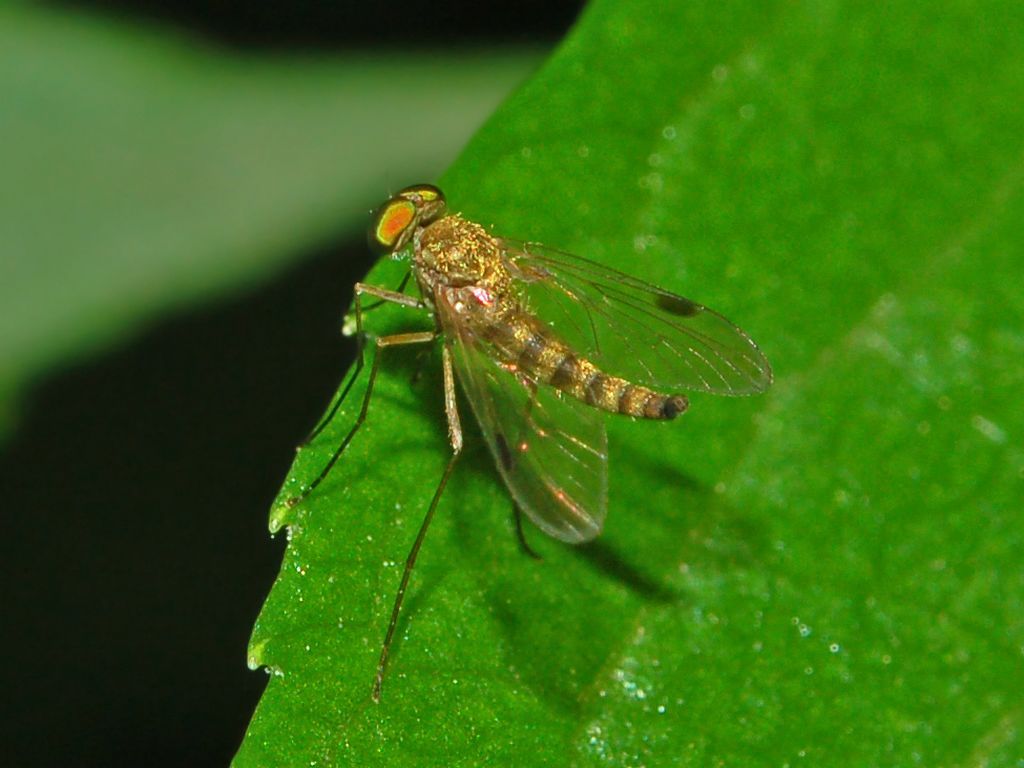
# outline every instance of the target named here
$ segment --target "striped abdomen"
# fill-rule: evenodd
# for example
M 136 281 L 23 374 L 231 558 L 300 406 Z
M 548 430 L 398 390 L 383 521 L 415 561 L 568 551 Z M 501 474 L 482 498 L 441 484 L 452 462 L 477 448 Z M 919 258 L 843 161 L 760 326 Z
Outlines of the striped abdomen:
M 590 361 L 577 355 L 545 326 L 532 316 L 524 312 L 516 312 L 502 322 L 488 328 L 485 334 L 498 350 L 504 363 L 514 365 L 541 383 L 547 384 L 588 404 L 606 411 L 651 419 L 673 419 L 688 408 L 688 400 L 684 396 L 662 394 L 620 378 L 606 374 Z

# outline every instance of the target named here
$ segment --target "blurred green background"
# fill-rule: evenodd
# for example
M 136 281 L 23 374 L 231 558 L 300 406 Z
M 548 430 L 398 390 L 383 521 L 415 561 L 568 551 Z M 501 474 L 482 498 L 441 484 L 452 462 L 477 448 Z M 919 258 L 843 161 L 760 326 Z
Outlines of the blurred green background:
M 368 210 L 393 189 L 439 175 L 496 105 L 536 67 L 579 10 L 575 3 L 528 3 L 502 9 L 467 2 L 327 3 L 125 2 L 5 3 L 0 9 L 0 481 L 7 531 L 2 552 L 4 634 L 3 765 L 225 765 L 236 750 L 267 676 L 245 668 L 245 648 L 255 617 L 280 564 L 283 540 L 269 540 L 264 517 L 298 442 L 317 418 L 351 359 L 352 344 L 337 333 L 353 282 L 370 267 L 363 234 Z

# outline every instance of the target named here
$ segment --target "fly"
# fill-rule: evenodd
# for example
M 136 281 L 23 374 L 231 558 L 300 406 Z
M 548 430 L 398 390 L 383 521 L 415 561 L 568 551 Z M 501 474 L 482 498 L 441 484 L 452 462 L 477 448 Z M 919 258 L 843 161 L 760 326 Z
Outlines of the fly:
M 591 261 L 537 244 L 495 237 L 478 224 L 446 211 L 445 197 L 439 188 L 425 184 L 405 188 L 376 211 L 369 233 L 370 245 L 383 254 L 399 254 L 411 245 L 410 271 L 397 291 L 358 282 L 355 286 L 354 315 L 359 351 L 353 374 L 334 406 L 310 437 L 314 438 L 334 416 L 364 364 L 363 297 L 431 312 L 436 329 L 376 337 L 365 395 L 355 423 L 315 480 L 289 504 L 298 504 L 327 476 L 366 418 L 382 349 L 441 341 L 445 409 L 452 452 L 407 558 L 381 651 L 372 694 L 379 701 L 392 640 L 415 561 L 438 504 L 464 444 L 455 391 L 458 380 L 516 506 L 547 534 L 568 543 L 586 542 L 601 533 L 607 509 L 607 439 L 602 411 L 653 420 L 672 420 L 689 407 L 684 390 L 736 396 L 763 392 L 773 381 L 768 361 L 747 334 L 707 307 Z M 411 275 L 419 287 L 419 298 L 404 292 Z

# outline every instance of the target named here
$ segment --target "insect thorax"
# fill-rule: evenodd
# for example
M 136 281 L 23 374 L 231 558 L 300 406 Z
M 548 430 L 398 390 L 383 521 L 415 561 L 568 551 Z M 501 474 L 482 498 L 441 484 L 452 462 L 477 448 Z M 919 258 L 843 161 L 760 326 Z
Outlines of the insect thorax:
M 423 291 L 447 309 L 444 322 L 465 325 L 476 337 L 490 344 L 494 359 L 511 373 L 516 373 L 538 383 L 551 386 L 597 408 L 644 418 L 669 419 L 686 409 L 686 399 L 680 396 L 668 396 L 605 373 L 562 341 L 547 324 L 526 310 L 505 261 L 502 243 L 479 225 L 452 214 L 427 225 L 417 233 L 414 251 L 414 269 Z
M 478 287 L 495 297 L 504 297 L 510 289 L 511 277 L 503 261 L 501 244 L 480 225 L 467 221 L 456 215 L 449 215 L 429 224 L 418 235 L 414 252 L 414 266 L 422 283 L 433 290 L 445 287 Z

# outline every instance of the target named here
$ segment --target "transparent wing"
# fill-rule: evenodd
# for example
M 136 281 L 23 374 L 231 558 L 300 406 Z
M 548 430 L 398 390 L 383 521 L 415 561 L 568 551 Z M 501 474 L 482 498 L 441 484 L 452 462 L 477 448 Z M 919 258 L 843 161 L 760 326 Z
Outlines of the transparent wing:
M 442 328 L 452 337 L 456 375 L 475 414 L 500 473 L 519 508 L 548 535 L 573 544 L 593 539 L 602 529 L 607 509 L 607 442 L 603 414 L 581 402 L 535 382 L 523 374 L 508 372 L 492 355 L 487 343 L 457 318 L 451 309 L 439 302 L 437 309 Z
M 718 313 L 702 305 L 592 261 L 538 244 L 503 239 L 507 261 L 516 278 L 520 278 L 525 300 L 535 314 L 548 322 L 559 336 L 571 346 L 590 356 L 592 361 L 608 373 L 664 391 L 695 390 L 724 395 L 748 395 L 766 390 L 774 377 L 767 359 L 747 334 Z

